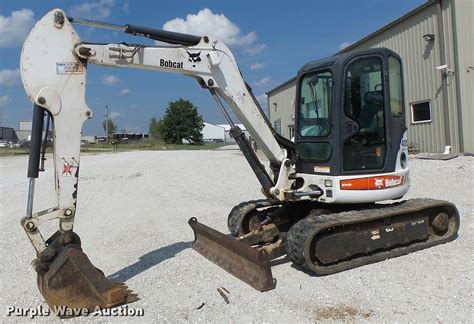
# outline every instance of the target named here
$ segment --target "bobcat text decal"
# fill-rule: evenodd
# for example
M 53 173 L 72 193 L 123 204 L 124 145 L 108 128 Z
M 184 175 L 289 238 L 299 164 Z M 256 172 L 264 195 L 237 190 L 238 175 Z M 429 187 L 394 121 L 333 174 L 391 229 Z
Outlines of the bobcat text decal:
M 160 67 L 172 68 L 179 69 L 183 69 L 183 62 L 176 62 L 169 60 L 160 59 Z
M 391 176 L 380 176 L 364 178 L 360 178 L 344 180 L 340 181 L 340 190 L 374 190 L 385 189 L 400 186 L 406 183 L 406 179 L 405 175 L 395 175 Z

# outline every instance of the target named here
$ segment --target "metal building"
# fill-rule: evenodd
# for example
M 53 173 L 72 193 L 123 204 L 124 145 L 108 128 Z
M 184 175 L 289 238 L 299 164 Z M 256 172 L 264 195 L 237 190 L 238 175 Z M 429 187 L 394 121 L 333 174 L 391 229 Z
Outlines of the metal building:
M 474 89 L 474 0 L 431 0 L 362 39 L 345 48 L 337 54 L 356 49 L 376 47 L 386 47 L 395 51 L 402 57 L 405 86 L 405 98 L 406 120 L 409 131 L 409 143 L 423 152 L 441 153 L 446 146 L 451 146 L 453 152 L 474 153 Z M 294 103 L 296 83 L 296 77 L 267 92 L 270 121 L 277 131 L 289 139 L 293 136 Z
M 204 121 L 204 126 L 202 130 L 203 138 L 204 142 L 212 143 L 213 142 L 224 142 L 225 138 L 225 131 L 224 127 L 205 122 Z
M 9 127 L 0 127 L 0 140 L 7 141 L 17 141 L 18 139 L 17 135 L 14 129 Z
M 220 124 L 216 126 L 218 126 L 223 127 L 225 131 L 224 142 L 227 144 L 235 144 L 235 142 L 234 138 L 231 137 L 230 132 L 230 128 L 231 128 L 229 124 Z M 239 127 L 247 138 L 248 139 L 251 141 L 252 140 L 250 135 L 243 124 L 234 124 Z
M 15 132 L 18 140 L 20 141 L 24 141 L 28 142 L 31 141 L 32 124 L 32 120 L 22 120 L 20 121 L 19 122 L 19 127 Z M 48 133 L 48 138 L 51 139 L 53 138 L 53 133 L 51 129 L 51 127 Z M 43 131 L 42 138 L 44 138 L 45 132 L 46 131 Z

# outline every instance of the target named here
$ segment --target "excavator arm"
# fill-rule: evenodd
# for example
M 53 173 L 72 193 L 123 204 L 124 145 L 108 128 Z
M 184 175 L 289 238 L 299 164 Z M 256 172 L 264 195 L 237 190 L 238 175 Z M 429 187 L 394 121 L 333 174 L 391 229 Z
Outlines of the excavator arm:
M 243 79 L 232 52 L 223 43 L 205 36 L 199 37 L 129 25 L 121 26 L 70 18 L 60 9 L 54 9 L 38 21 L 26 39 L 21 54 L 21 76 L 26 93 L 34 104 L 32 138 L 28 170 L 29 183 L 27 212 L 21 223 L 37 253 L 37 259 L 33 261 L 33 266 L 37 272 L 39 288 L 51 308 L 63 305 L 72 308 L 83 308 L 108 307 L 132 301 L 137 298 L 124 285 L 109 281 L 101 271 L 94 267 L 82 250 L 79 237 L 73 230 L 77 201 L 80 164 L 80 142 L 83 123 L 94 116 L 85 101 L 87 65 L 136 68 L 183 74 L 196 79 L 201 87 L 209 91 L 231 126 L 231 133 L 261 184 L 263 193 L 270 199 L 282 201 L 291 189 L 292 181 L 289 176 L 294 170 L 286 149 L 282 147 L 282 143 L 292 150 L 291 146 L 278 139 L 248 86 Z M 53 120 L 55 185 L 57 204 L 46 210 L 33 213 L 34 187 L 39 171 L 40 150 L 45 115 Z M 82 42 L 71 23 L 77 23 L 120 30 L 124 32 L 178 45 L 170 47 L 129 44 L 95 44 Z M 225 101 L 246 128 L 268 159 L 275 174 L 272 178 L 260 162 L 240 129 L 235 126 L 221 99 Z M 38 229 L 40 225 L 54 219 L 59 219 L 59 230 L 50 238 L 45 240 Z M 268 272 L 269 266 L 262 270 Z

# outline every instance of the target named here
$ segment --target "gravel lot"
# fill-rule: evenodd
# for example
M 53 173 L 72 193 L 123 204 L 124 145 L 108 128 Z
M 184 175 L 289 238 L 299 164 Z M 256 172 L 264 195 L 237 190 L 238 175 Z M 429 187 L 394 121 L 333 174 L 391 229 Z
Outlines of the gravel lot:
M 215 151 L 138 151 L 82 156 L 76 231 L 81 237 L 84 250 L 96 266 L 112 277 L 123 281 L 140 296 L 140 300 L 127 307 L 144 309 L 145 317 L 111 317 L 93 316 L 78 318 L 74 321 L 136 321 L 287 322 L 341 321 L 374 322 L 473 322 L 473 175 L 474 157 L 460 157 L 447 161 L 411 159 L 411 191 L 406 198 L 425 197 L 449 200 L 456 204 L 461 215 L 461 226 L 458 239 L 450 243 L 412 254 L 325 277 L 312 277 L 292 267 L 288 260 L 277 260 L 272 272 L 278 281 L 276 290 L 259 293 L 202 257 L 190 248 L 194 236 L 186 221 L 193 216 L 204 223 L 226 232 L 226 217 L 231 208 L 240 202 L 261 197 L 259 184 L 239 152 L 231 150 Z M 7 307 L 30 308 L 47 307 L 36 287 L 36 276 L 29 264 L 36 254 L 18 223 L 26 209 L 27 181 L 26 176 L 27 156 L 0 157 L 0 240 L 2 261 L 0 265 L 0 321 L 26 321 L 29 317 L 7 316 Z M 52 207 L 54 202 L 52 163 L 51 158 L 47 161 L 47 170 L 36 183 L 35 211 Z M 228 291 L 229 305 L 215 290 L 224 286 Z M 36 321 L 60 320 L 52 316 L 37 316 Z M 52 233 L 54 226 L 46 226 L 45 232 Z

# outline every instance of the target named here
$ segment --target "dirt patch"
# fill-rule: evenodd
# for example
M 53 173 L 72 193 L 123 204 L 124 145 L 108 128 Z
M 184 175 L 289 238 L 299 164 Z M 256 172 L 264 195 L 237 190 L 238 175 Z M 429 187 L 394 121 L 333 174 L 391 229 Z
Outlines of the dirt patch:
M 373 310 L 364 310 L 351 306 L 327 306 L 325 307 L 317 307 L 315 311 L 315 320 L 338 320 L 353 319 L 357 317 L 362 317 L 366 319 L 373 315 Z

